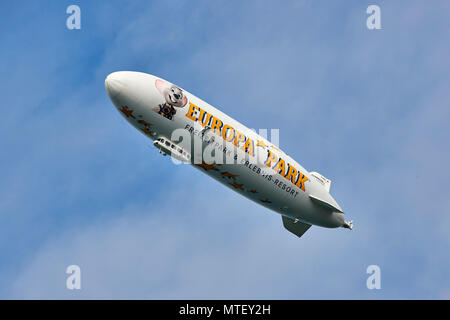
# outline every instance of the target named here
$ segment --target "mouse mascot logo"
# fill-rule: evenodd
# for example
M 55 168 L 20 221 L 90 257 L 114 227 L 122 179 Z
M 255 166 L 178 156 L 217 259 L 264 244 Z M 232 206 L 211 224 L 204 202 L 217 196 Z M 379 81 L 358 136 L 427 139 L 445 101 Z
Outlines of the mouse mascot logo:
M 187 103 L 187 99 L 182 90 L 178 87 L 174 85 L 159 79 L 155 80 L 155 85 L 159 92 L 164 96 L 165 102 L 156 106 L 153 110 L 166 118 L 173 121 L 173 118 L 176 113 L 176 108 L 183 108 Z

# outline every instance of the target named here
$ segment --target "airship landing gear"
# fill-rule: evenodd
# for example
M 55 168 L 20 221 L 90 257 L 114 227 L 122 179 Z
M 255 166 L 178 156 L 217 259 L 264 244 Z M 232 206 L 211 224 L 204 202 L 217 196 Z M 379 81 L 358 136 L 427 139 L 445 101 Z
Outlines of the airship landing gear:
M 353 220 L 349 221 L 346 221 L 344 222 L 343 227 L 348 229 L 353 230 Z

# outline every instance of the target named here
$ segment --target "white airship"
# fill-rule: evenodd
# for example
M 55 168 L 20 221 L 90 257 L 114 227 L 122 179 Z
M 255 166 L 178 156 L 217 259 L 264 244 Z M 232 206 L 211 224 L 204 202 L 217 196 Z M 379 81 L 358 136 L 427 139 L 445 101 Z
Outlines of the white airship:
M 202 100 L 177 86 L 167 81 L 149 74 L 129 71 L 120 71 L 109 74 L 105 80 L 106 91 L 116 107 L 128 122 L 153 141 L 154 146 L 164 155 L 168 154 L 177 160 L 191 164 L 226 186 L 246 197 L 280 214 L 285 228 L 300 237 L 313 225 L 329 228 L 342 227 L 352 229 L 352 221 L 345 221 L 343 210 L 329 193 L 331 181 L 319 173 L 308 171 L 281 150 L 266 139 Z M 175 139 L 174 132 L 179 132 Z

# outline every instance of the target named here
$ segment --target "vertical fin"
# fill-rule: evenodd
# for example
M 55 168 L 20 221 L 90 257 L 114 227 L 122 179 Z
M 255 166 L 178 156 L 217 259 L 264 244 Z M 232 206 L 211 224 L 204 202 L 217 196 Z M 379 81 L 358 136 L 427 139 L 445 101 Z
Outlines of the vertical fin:
M 293 219 L 283 216 L 282 217 L 283 225 L 287 230 L 296 235 L 300 237 L 312 226 L 309 224 L 303 223 L 299 221 L 295 222 Z
M 310 172 L 310 173 L 325 189 L 329 192 L 330 190 L 331 182 L 332 181 L 328 179 L 321 174 L 317 172 Z

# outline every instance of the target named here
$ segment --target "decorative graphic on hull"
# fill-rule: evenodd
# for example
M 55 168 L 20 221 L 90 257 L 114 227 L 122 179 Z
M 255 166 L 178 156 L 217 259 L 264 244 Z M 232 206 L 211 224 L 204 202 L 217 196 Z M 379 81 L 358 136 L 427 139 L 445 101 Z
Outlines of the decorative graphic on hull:
M 164 97 L 164 101 L 152 110 L 168 119 L 172 120 L 176 113 L 176 108 L 183 108 L 187 103 L 187 98 L 181 89 L 175 85 L 159 79 L 155 80 L 155 85 L 158 90 Z

